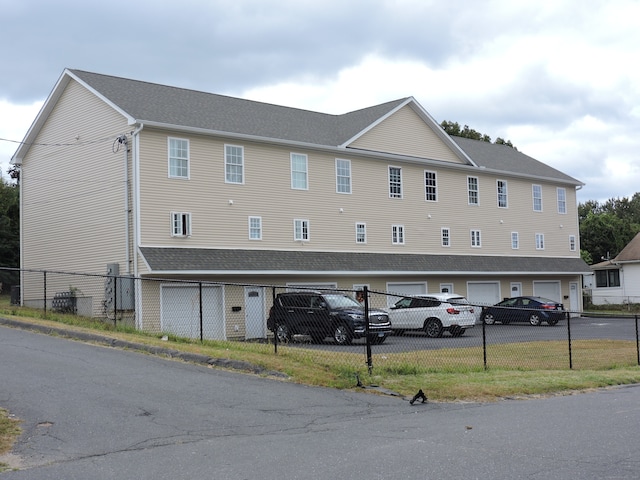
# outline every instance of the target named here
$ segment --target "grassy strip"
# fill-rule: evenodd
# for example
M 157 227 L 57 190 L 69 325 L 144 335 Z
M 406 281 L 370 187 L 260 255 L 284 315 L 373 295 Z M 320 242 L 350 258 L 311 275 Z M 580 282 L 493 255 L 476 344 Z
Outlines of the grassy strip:
M 9 305 L 8 299 L 0 297 L 0 315 L 18 320 L 22 318 L 42 325 L 96 333 L 116 339 L 199 354 L 212 358 L 247 362 L 266 371 L 283 372 L 292 382 L 343 389 L 355 388 L 357 375 L 365 386 L 374 384 L 396 392 L 403 396 L 413 396 L 418 389 L 423 389 L 432 401 L 493 401 L 507 397 L 554 394 L 623 384 L 640 383 L 640 369 L 637 365 L 635 342 L 611 340 L 579 340 L 572 342 L 574 370 L 570 370 L 566 341 L 549 341 L 492 345 L 487 358 L 489 369 L 483 370 L 483 348 L 454 348 L 385 354 L 374 354 L 372 375 L 368 373 L 362 353 L 333 352 L 281 345 L 276 356 L 272 345 L 246 342 L 200 341 L 179 338 L 169 335 L 167 341 L 160 340 L 162 335 L 139 332 L 127 327 L 114 327 L 112 323 L 70 315 L 48 313 L 46 319 L 42 319 L 42 311 Z
M 11 417 L 7 411 L 1 408 L 0 409 L 0 456 L 10 452 L 16 438 L 20 435 L 21 431 L 19 425 L 20 421 Z M 0 472 L 2 472 L 10 469 L 9 465 L 0 462 Z

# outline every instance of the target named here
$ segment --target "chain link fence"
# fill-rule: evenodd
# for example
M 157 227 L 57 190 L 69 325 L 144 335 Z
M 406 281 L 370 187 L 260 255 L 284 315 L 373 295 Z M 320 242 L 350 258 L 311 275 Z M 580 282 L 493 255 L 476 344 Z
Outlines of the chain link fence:
M 96 275 L 53 271 L 8 269 L 20 273 L 20 285 L 4 286 L 5 291 L 10 290 L 11 305 L 40 310 L 46 319 L 59 315 L 75 315 L 106 322 L 116 327 L 125 326 L 161 337 L 184 338 L 199 341 L 230 341 L 263 343 L 275 354 L 285 352 L 299 356 L 307 355 L 315 362 L 339 363 L 347 369 L 375 368 L 397 373 L 420 371 L 455 371 L 493 368 L 550 370 L 557 369 L 585 369 L 621 365 L 640 365 L 640 344 L 638 334 L 638 315 L 624 312 L 612 314 L 562 311 L 557 323 L 542 321 L 534 327 L 526 314 L 523 321 L 515 316 L 516 311 L 508 312 L 510 321 L 483 322 L 484 305 L 471 305 L 463 298 L 444 299 L 435 294 L 425 296 L 404 296 L 388 292 L 368 290 L 309 289 L 279 285 L 236 284 L 189 280 L 142 278 L 114 274 Z

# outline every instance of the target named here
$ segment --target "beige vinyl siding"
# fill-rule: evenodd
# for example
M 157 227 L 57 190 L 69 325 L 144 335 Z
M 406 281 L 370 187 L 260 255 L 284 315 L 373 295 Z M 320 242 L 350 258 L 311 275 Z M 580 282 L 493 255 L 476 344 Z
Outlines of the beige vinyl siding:
M 424 166 L 420 164 L 389 162 L 373 158 L 352 157 L 352 195 L 337 194 L 335 190 L 335 156 L 317 151 L 302 152 L 308 154 L 309 190 L 293 190 L 290 183 L 290 149 L 200 136 L 182 136 L 190 141 L 190 179 L 169 179 L 167 171 L 167 132 L 143 130 L 140 165 L 141 177 L 141 245 L 223 248 L 279 249 L 300 248 L 317 250 L 503 255 L 577 256 L 577 252 L 568 252 L 568 234 L 578 235 L 574 188 L 567 188 L 567 215 L 559 215 L 555 207 L 556 184 L 543 184 L 544 212 L 532 212 L 531 182 L 508 178 L 508 208 L 497 208 L 496 177 L 472 168 L 428 168 L 437 173 L 438 202 L 426 202 L 424 195 Z M 238 185 L 224 183 L 224 143 L 238 144 L 244 147 L 244 184 Z M 173 211 L 190 212 L 192 216 L 192 238 L 171 238 L 169 214 Z M 388 165 L 402 167 L 403 199 L 388 198 Z M 293 240 L 293 219 L 308 219 L 310 223 L 310 241 L 302 244 Z M 469 173 L 479 178 L 480 206 L 467 205 L 466 183 Z M 263 241 L 251 241 L 248 237 L 248 216 L 262 217 Z M 405 225 L 405 245 L 391 245 L 391 225 Z M 355 244 L 355 225 L 359 221 L 367 224 L 367 244 Z M 439 229 L 444 226 L 451 228 L 451 247 L 442 251 Z M 469 235 L 470 228 L 482 231 L 482 248 L 471 248 Z M 545 251 L 535 250 L 535 233 L 545 233 Z M 520 249 L 512 252 L 510 240 L 512 230 L 520 233 Z
M 122 117 L 78 84 L 71 81 L 23 161 L 21 181 L 22 206 L 24 214 L 22 220 L 22 266 L 26 268 L 97 273 L 106 273 L 106 263 L 120 262 L 121 272 L 125 271 L 123 151 L 114 154 L 112 147 L 114 137 L 129 130 Z M 62 285 L 50 285 L 50 291 L 69 290 L 69 279 L 65 279 Z
M 457 163 L 464 163 L 442 140 L 439 136 L 434 133 L 416 113 L 410 106 L 405 106 L 397 112 L 377 125 L 350 144 L 349 147 L 423 158 L 434 159 Z

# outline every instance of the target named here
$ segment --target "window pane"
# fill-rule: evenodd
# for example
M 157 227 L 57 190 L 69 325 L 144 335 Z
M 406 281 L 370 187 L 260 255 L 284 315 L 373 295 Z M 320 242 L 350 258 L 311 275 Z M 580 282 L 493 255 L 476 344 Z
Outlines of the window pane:
M 169 176 L 171 177 L 188 178 L 188 162 L 189 154 L 188 141 L 181 139 L 169 139 Z
M 351 193 L 351 162 L 348 160 L 336 159 L 336 189 L 338 193 Z
M 401 169 L 397 167 L 389 167 L 389 194 L 391 198 L 402 198 L 402 184 Z
M 243 183 L 243 148 L 238 146 L 233 146 L 227 145 L 225 148 L 225 179 L 227 183 Z
M 478 178 L 474 177 L 468 177 L 468 203 L 471 205 L 475 205 L 479 204 L 478 185 Z
M 308 174 L 307 169 L 307 156 L 300 154 L 291 154 L 291 182 L 292 188 L 297 189 L 307 189 L 308 187 L 307 178 Z
M 434 172 L 425 171 L 425 201 L 437 201 L 437 188 L 436 173 Z

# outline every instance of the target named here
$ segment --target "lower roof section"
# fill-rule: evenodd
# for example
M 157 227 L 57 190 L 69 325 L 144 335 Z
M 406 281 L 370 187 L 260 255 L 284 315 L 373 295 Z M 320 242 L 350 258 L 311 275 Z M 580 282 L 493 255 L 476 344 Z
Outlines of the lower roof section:
M 462 255 L 445 255 L 386 253 L 322 252 L 300 250 L 290 251 L 262 250 L 148 247 L 139 247 L 140 251 L 152 274 L 209 274 L 232 275 L 252 274 L 281 275 L 287 274 L 304 275 L 390 274 L 395 275 L 435 274 L 466 275 L 501 274 L 505 273 L 547 275 L 552 274 L 591 274 L 589 266 L 579 257 L 529 257 Z

